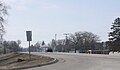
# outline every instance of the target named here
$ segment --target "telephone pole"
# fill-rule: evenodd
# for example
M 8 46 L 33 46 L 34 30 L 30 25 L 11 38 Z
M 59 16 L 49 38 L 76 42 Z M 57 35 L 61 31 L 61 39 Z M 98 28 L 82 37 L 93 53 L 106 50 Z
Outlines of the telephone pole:
M 55 42 L 57 38 L 57 34 L 55 34 Z
M 56 50 L 57 42 L 56 44 L 57 38 L 57 34 L 55 34 L 55 45 L 53 49 L 54 52 Z
M 69 33 L 65 33 L 62 35 L 65 35 L 67 41 Z
M 64 34 L 66 39 L 65 44 L 65 48 L 63 49 L 64 51 L 67 50 L 68 46 L 68 37 L 69 33 L 64 33 L 63 36 Z

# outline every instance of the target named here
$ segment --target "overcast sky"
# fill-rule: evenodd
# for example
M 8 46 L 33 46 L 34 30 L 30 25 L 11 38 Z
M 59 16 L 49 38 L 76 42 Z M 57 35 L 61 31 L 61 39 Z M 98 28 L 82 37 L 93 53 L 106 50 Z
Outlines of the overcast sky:
M 63 34 L 66 33 L 72 33 L 80 31 L 86 31 L 91 32 L 100 36 L 101 41 L 107 41 L 108 39 L 108 32 L 110 31 L 110 27 L 112 23 L 115 18 L 120 16 L 120 0 L 3 0 L 12 8 L 9 10 L 8 23 L 6 26 L 6 30 L 7 32 L 5 36 L 4 35 L 5 40 L 21 40 L 22 42 L 21 46 L 27 47 L 28 43 L 27 44 L 25 32 L 27 30 L 32 30 L 33 32 L 33 39 L 32 44 L 34 44 L 38 41 L 43 41 L 43 40 L 47 43 L 49 43 L 54 37 L 56 33 L 57 35 L 57 39 L 65 38 Z

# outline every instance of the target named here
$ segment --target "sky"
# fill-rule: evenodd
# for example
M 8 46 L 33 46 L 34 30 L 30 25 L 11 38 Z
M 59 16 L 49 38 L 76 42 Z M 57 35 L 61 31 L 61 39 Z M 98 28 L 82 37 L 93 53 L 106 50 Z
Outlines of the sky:
M 108 32 L 110 32 L 110 29 L 111 25 L 115 18 L 119 17 L 120 15 L 120 9 L 119 4 L 120 6 L 120 0 L 1 0 L 3 1 L 8 5 L 10 6 L 8 19 L 7 22 L 8 22 L 6 26 L 5 24 L 6 29 L 6 33 L 4 37 L 5 40 L 12 40 L 17 41 L 15 40 L 20 40 L 22 41 L 21 46 L 26 47 L 28 46 L 28 43 L 26 39 L 26 31 L 27 31 L 31 30 L 33 34 L 32 35 L 33 40 L 30 44 L 34 44 L 39 41 L 40 42 L 44 40 L 46 44 L 50 42 L 51 40 L 55 38 L 55 34 L 57 34 L 57 39 L 63 39 L 66 37 L 62 34 L 66 33 L 70 33 L 74 34 L 75 32 L 82 31 L 86 31 L 91 32 L 99 36 L 102 42 L 103 41 L 107 41 L 108 39 Z

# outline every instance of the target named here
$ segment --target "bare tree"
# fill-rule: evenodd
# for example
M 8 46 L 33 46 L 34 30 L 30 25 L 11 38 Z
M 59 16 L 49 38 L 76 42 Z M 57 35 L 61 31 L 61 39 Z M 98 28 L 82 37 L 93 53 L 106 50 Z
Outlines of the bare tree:
M 95 44 L 99 41 L 100 41 L 99 37 L 96 35 L 90 32 L 83 32 L 83 36 L 84 44 L 85 49 L 90 50 L 95 50 L 96 48 Z
M 71 34 L 70 39 L 74 47 L 75 51 L 75 54 L 77 50 L 81 51 L 80 50 L 83 52 L 86 52 L 87 50 L 91 50 L 95 49 L 95 44 L 99 41 L 99 37 L 96 35 L 90 32 L 85 32 L 87 31 L 83 32 L 79 31 L 81 32 L 76 32 L 75 34 Z
M 6 52 L 6 49 L 8 46 L 9 45 L 7 41 L 4 41 L 3 44 L 4 48 L 4 52 L 2 53 L 6 54 L 7 50 Z
M 51 47 L 55 48 L 56 46 L 56 42 L 53 38 L 51 42 Z
M 40 50 L 41 44 L 42 43 L 38 42 L 34 45 L 34 48 L 36 48 L 36 52 L 39 52 Z
M 73 45 L 75 52 L 75 54 L 78 49 L 81 43 L 80 41 L 82 40 L 82 32 L 76 32 L 75 34 L 71 34 L 70 37 L 70 39 Z
M 4 24 L 6 23 L 6 15 L 8 15 L 8 7 L 4 2 L 0 1 L 0 37 L 1 43 L 3 39 L 3 35 L 5 34 L 5 28 Z
M 21 43 L 20 43 L 21 41 L 19 39 L 18 41 L 4 41 L 3 43 L 4 49 L 3 47 L 4 54 L 8 52 L 17 52 L 22 51 L 22 48 L 20 46 Z M 20 41 L 20 42 L 17 42 L 19 41 Z
M 63 39 L 61 39 L 57 41 L 57 43 L 56 50 L 60 52 L 66 51 L 65 50 L 65 40 Z
M 21 41 L 19 40 L 17 40 L 17 44 L 19 45 L 20 48 Z

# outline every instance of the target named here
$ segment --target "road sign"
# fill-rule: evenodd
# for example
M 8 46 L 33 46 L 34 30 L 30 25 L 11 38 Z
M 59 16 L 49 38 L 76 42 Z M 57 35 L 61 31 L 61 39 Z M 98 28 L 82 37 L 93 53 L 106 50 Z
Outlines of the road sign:
M 32 31 L 26 31 L 27 41 L 32 41 Z
M 31 54 L 30 51 L 31 53 L 30 48 L 30 41 L 32 41 L 32 31 L 26 31 L 27 41 L 29 41 L 29 58 L 31 61 Z

